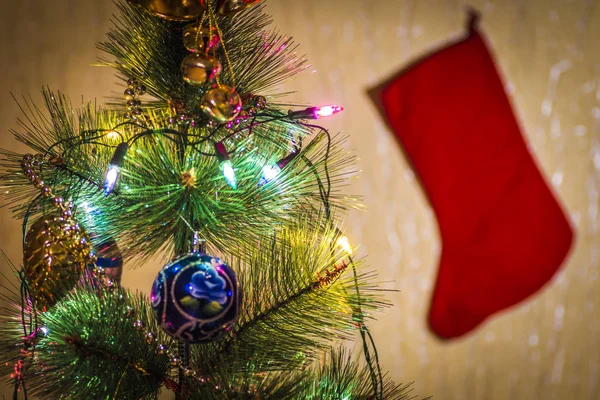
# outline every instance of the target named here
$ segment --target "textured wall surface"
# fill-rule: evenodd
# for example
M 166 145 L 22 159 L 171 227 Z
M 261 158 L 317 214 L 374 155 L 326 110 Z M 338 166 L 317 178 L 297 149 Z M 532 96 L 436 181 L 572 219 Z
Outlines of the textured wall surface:
M 600 181 L 600 1 L 596 0 L 345 0 L 270 0 L 269 8 L 282 31 L 295 37 L 317 73 L 306 73 L 281 89 L 300 91 L 294 99 L 312 104 L 341 103 L 348 112 L 325 123 L 334 131 L 342 131 L 350 136 L 348 147 L 359 153 L 362 172 L 347 191 L 363 195 L 367 212 L 352 212 L 345 223 L 352 242 L 362 244 L 360 251 L 385 280 L 391 280 L 387 287 L 401 291 L 390 296 L 395 306 L 382 314 L 372 326 L 384 367 L 398 380 L 415 381 L 416 392 L 444 400 L 475 399 L 497 400 L 574 399 L 600 399 L 600 361 L 600 219 L 598 215 Z M 493 318 L 472 334 L 451 343 L 440 342 L 428 332 L 425 321 L 441 247 L 435 219 L 409 165 L 366 95 L 367 90 L 414 59 L 463 34 L 466 4 L 482 11 L 482 26 L 498 62 L 527 139 L 544 174 L 565 205 L 576 230 L 576 242 L 564 268 L 537 296 Z M 110 70 L 88 67 L 98 54 L 93 44 L 102 38 L 115 7 L 108 0 L 2 1 L 3 20 L 0 29 L 0 146 L 20 149 L 8 134 L 20 112 L 8 93 L 30 93 L 39 101 L 38 89 L 45 84 L 68 93 L 74 100 L 97 97 L 99 101 L 112 90 L 120 90 Z M 0 208 L 0 247 L 18 264 L 21 252 L 20 222 L 10 219 L 8 210 Z M 156 262 L 145 268 L 124 272 L 124 285 L 147 292 L 160 265 Z M 1 393 L 10 396 L 8 388 Z

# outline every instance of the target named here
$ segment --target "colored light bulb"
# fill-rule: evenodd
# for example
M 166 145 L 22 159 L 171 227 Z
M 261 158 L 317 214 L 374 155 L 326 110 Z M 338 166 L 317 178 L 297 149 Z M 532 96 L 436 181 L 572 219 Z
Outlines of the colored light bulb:
M 215 149 L 216 155 L 220 163 L 219 166 L 223 175 L 228 183 L 233 189 L 237 189 L 237 182 L 235 172 L 231 163 L 229 154 L 226 149 L 224 143 L 220 142 L 215 143 Z
M 104 189 L 105 195 L 109 195 L 113 190 L 119 177 L 120 167 L 115 165 L 110 165 L 105 178 L 104 185 Z
M 109 195 L 113 190 L 118 180 L 121 167 L 122 167 L 128 148 L 128 144 L 124 142 L 118 145 L 116 150 L 109 164 L 109 167 L 106 174 L 104 184 L 104 191 L 105 195 Z
M 316 119 L 333 115 L 343 111 L 343 107 L 338 106 L 334 105 L 327 105 L 329 106 L 315 107 L 313 112 L 314 116 L 315 120 Z
M 116 131 L 115 130 L 111 130 L 106 133 L 106 137 L 109 139 L 114 140 L 118 138 L 119 138 L 120 134 Z
M 350 244 L 349 239 L 345 236 L 340 236 L 335 244 L 339 247 L 349 255 L 353 254 L 352 253 L 352 248 Z
M 272 181 L 277 178 L 281 171 L 281 167 L 278 167 L 280 166 L 276 164 L 274 165 L 265 165 L 262 169 L 262 176 L 260 180 L 259 181 L 258 186 L 261 186 L 267 183 Z
M 327 105 L 329 106 L 311 107 L 307 108 L 303 110 L 293 111 L 290 110 L 288 113 L 288 117 L 290 120 L 307 119 L 317 119 L 333 115 L 343 111 L 343 107 L 335 105 Z
M 237 182 L 235 172 L 233 168 L 233 166 L 230 160 L 225 160 L 221 162 L 220 167 L 224 177 L 227 182 L 233 189 L 237 189 Z

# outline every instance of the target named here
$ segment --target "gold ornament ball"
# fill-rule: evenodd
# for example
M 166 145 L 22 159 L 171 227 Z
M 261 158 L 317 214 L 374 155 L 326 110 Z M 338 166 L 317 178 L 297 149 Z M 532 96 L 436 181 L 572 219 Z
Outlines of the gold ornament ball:
M 219 61 L 209 55 L 197 53 L 193 53 L 186 56 L 183 60 L 181 66 L 181 72 L 185 81 L 193 85 L 200 85 L 212 82 L 221 71 L 221 65 Z
M 223 123 L 231 121 L 236 118 L 242 109 L 242 102 L 238 93 L 232 88 L 226 85 L 216 85 L 215 87 L 207 91 L 203 97 L 200 106 L 202 111 L 213 119 Z
M 184 27 L 183 32 L 183 45 L 191 52 L 200 52 L 219 47 L 220 41 L 216 28 L 203 27 L 198 24 L 194 23 Z
M 221 15 L 230 16 L 242 11 L 256 4 L 261 0 L 221 0 L 219 8 L 219 12 Z
M 41 311 L 45 311 L 68 293 L 78 281 L 90 259 L 91 246 L 89 238 L 84 229 L 76 224 L 73 220 L 57 215 L 47 215 L 39 218 L 29 229 L 26 235 L 24 250 L 24 261 L 23 271 L 28 283 L 29 290 L 36 307 Z
M 206 8 L 206 0 L 129 0 L 129 2 L 146 9 L 164 19 L 174 21 L 188 21 L 193 20 L 202 15 Z

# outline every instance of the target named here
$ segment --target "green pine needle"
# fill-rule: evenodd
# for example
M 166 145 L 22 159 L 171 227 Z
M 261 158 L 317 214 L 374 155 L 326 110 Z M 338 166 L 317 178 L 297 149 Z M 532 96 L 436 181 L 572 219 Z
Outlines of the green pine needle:
M 37 326 L 24 353 L 18 350 L 23 347 L 23 335 L 20 314 L 13 312 L 4 316 L 3 333 L 0 337 L 0 343 L 4 349 L 10 348 L 9 343 L 13 343 L 13 349 L 2 353 L 1 361 L 12 366 L 23 354 L 30 354 L 34 359 L 27 362 L 24 376 L 29 393 L 44 399 L 73 399 L 109 398 L 130 399 L 153 399 L 167 379 L 171 368 L 169 357 L 158 353 L 158 342 L 173 348 L 172 340 L 161 331 L 145 297 L 131 294 L 125 290 L 116 288 L 111 290 L 99 289 L 97 285 L 82 284 L 50 310 L 36 317 Z M 157 341 L 147 342 L 146 332 L 152 332 Z M 139 330 L 133 325 L 136 320 L 142 321 L 144 329 Z

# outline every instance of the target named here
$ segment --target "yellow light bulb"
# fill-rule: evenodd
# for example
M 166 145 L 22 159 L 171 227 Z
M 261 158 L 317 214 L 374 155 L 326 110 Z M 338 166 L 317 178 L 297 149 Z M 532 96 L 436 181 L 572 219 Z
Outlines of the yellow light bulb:
M 350 244 L 349 239 L 345 236 L 340 236 L 335 244 L 348 254 L 351 255 L 352 253 L 352 248 Z
M 110 130 L 112 131 L 108 131 L 106 135 L 108 139 L 114 140 L 118 138 L 120 136 L 118 132 L 114 130 Z

